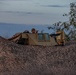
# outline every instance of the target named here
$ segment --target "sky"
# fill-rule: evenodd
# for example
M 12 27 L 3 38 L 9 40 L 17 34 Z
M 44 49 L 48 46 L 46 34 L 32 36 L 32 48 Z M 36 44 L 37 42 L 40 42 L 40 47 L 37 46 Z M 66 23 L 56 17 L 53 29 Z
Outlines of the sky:
M 61 16 L 65 13 L 68 13 L 69 11 L 69 7 L 71 2 L 75 2 L 75 0 L 0 0 L 0 22 L 3 23 L 7 23 L 22 24 L 41 24 L 43 25 L 48 24 L 52 24 L 59 21 L 64 21 L 68 20 L 68 18 Z
M 15 34 L 16 32 L 23 31 L 26 29 L 30 30 L 30 28 L 34 27 L 31 25 L 38 25 L 35 27 L 39 29 L 37 30 L 41 29 L 39 30 L 44 30 L 45 28 L 46 32 L 48 30 L 44 27 L 46 26 L 43 27 L 43 26 L 40 27 L 40 25 L 47 25 L 51 25 L 57 22 L 62 21 L 62 22 L 70 20 L 67 18 L 69 17 L 63 17 L 64 12 L 65 13 L 68 13 L 70 9 L 70 3 L 75 2 L 76 2 L 76 0 L 0 0 L 0 36 L 9 36 Z M 38 26 L 39 25 L 39 28 Z

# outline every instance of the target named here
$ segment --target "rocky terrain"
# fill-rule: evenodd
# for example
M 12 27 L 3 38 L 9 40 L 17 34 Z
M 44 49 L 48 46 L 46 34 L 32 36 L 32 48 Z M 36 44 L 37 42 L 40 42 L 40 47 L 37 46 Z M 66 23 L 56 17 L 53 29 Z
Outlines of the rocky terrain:
M 37 46 L 19 45 L 5 39 L 1 37 L 0 38 L 0 75 L 76 75 L 76 41 L 73 41 L 67 42 L 65 46 L 57 46 L 51 47 L 41 46 Z

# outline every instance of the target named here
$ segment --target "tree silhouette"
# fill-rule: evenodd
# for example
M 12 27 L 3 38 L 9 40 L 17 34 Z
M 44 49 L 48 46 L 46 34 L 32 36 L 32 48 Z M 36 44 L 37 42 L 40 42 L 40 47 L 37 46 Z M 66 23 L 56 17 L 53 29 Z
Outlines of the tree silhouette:
M 63 16 L 65 16 L 69 17 L 69 21 L 67 22 L 63 22 L 59 21 L 59 22 L 52 24 L 54 25 L 47 28 L 50 29 L 54 29 L 54 31 L 58 31 L 63 30 L 65 33 L 67 40 L 76 40 L 76 2 L 72 3 L 70 3 L 70 12 L 67 14 L 63 14 Z

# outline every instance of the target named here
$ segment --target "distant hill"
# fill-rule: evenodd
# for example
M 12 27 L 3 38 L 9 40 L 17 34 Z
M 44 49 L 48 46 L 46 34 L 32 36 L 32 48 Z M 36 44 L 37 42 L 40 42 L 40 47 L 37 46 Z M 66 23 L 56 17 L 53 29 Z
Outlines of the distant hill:
M 36 24 L 38 25 L 33 25 L 23 24 L 19 24 L 5 23 L 0 23 L 0 35 L 5 37 L 9 36 L 7 37 L 10 37 L 16 33 L 18 32 L 22 32 L 26 30 L 32 31 L 30 30 L 33 28 L 34 28 L 38 30 L 38 32 L 41 32 L 42 31 L 46 33 L 54 33 L 54 31 L 50 30 L 49 31 L 47 27 L 51 25 L 40 25 Z

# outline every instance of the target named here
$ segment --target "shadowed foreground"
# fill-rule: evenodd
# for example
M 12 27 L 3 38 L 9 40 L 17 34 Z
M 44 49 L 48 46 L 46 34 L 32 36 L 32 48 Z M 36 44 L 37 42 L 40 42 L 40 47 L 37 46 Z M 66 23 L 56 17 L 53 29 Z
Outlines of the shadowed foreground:
M 19 45 L 9 41 L 5 40 L 4 38 L 0 37 L 0 75 L 76 75 L 76 42 L 72 41 L 69 42 L 65 45 L 67 46 L 57 46 L 51 47 L 35 46 L 27 46 Z

